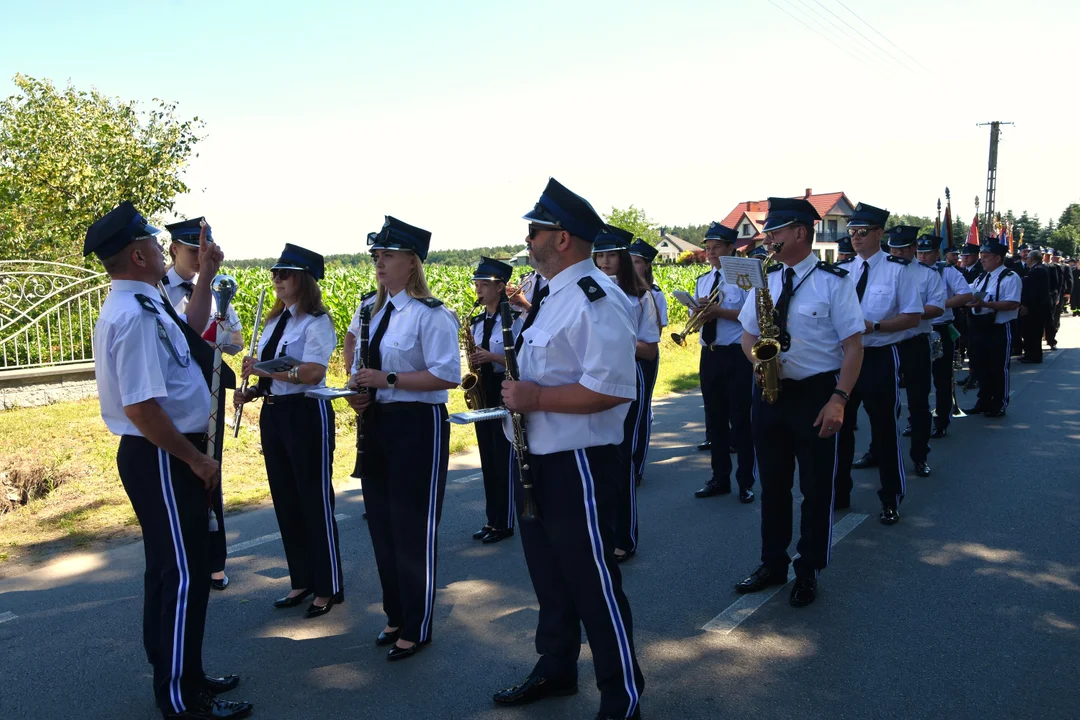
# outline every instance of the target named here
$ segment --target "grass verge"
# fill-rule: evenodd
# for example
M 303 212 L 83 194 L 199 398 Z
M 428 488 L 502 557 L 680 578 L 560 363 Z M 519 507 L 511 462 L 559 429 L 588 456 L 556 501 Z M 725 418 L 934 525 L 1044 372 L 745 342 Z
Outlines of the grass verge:
M 80 401 L 60 403 L 44 407 L 11 410 L 0 413 L 0 437 L 5 438 L 1 450 L 7 456 L 38 461 L 63 474 L 65 481 L 48 494 L 0 517 L 0 575 L 11 574 L 66 550 L 91 547 L 104 541 L 138 536 L 138 524 L 117 474 L 115 459 L 117 439 L 109 433 L 101 419 L 96 397 Z M 227 513 L 266 502 L 269 494 L 257 428 L 258 406 L 247 409 L 239 437 L 235 439 L 227 432 L 223 461 L 223 483 Z M 661 362 L 654 396 L 690 390 L 698 385 L 698 346 L 695 342 L 682 349 L 665 339 L 661 347 Z M 337 446 L 334 463 L 334 477 L 343 479 L 351 473 L 354 460 L 355 416 L 342 399 L 335 402 Z M 472 426 L 451 425 L 451 452 L 460 452 L 476 445 Z M 448 410 L 452 413 L 466 410 L 461 391 L 452 391 Z M 345 378 L 341 370 L 331 370 L 328 384 L 341 387 Z

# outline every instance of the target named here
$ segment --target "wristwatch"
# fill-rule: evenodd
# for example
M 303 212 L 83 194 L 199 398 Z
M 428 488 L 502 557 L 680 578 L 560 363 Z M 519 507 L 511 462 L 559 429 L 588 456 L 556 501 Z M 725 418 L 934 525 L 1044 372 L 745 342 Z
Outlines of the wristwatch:
M 388 388 L 394 388 L 398 380 L 398 376 L 396 372 L 388 372 L 386 376 L 386 380 Z
M 876 320 L 873 324 L 873 331 L 878 333 L 881 329 L 881 323 L 877 321 Z

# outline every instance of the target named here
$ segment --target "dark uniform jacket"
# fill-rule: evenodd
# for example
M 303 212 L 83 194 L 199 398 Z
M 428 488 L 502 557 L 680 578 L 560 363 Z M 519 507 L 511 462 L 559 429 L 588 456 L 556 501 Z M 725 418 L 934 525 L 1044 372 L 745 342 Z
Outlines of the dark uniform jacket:
M 1043 321 L 1049 313 L 1052 306 L 1049 285 L 1049 272 L 1047 266 L 1040 263 L 1032 266 L 1023 280 L 1021 299 L 1021 304 L 1027 308 L 1030 316 Z

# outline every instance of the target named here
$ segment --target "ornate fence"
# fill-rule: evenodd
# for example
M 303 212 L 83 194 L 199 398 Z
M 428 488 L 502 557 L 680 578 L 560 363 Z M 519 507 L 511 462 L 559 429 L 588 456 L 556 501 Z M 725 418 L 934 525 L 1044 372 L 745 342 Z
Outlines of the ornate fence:
M 109 290 L 109 279 L 106 274 L 67 264 L 32 260 L 0 261 L 0 370 L 61 365 L 93 360 L 92 333 L 101 305 Z

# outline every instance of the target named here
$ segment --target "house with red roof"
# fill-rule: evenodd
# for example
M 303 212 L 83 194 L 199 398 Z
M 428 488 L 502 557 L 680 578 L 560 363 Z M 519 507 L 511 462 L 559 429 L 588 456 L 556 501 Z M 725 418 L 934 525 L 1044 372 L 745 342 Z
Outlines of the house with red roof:
M 853 213 L 854 205 L 843 192 L 836 192 L 815 194 L 811 188 L 807 188 L 803 196 L 794 196 L 809 201 L 823 219 L 815 225 L 815 233 L 814 252 L 822 259 L 832 263 L 835 259 L 838 239 L 847 233 L 847 220 Z M 736 245 L 738 251 L 746 251 L 760 245 L 764 238 L 762 230 L 768 209 L 768 200 L 742 202 L 735 206 L 721 222 L 724 226 L 737 230 L 739 235 Z

